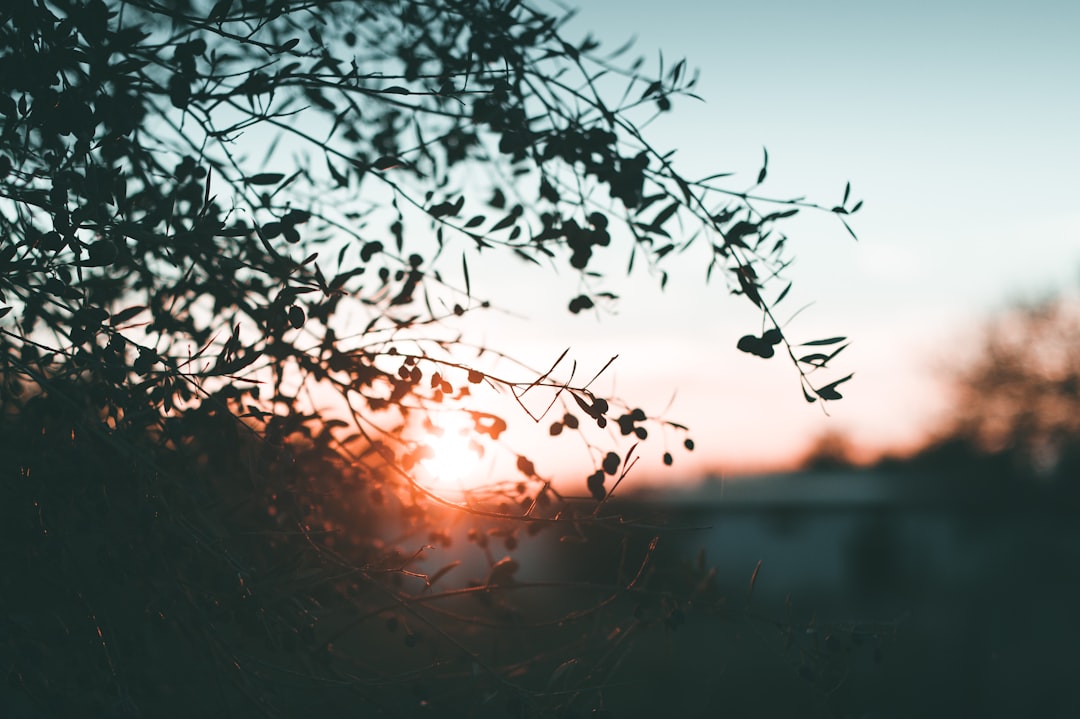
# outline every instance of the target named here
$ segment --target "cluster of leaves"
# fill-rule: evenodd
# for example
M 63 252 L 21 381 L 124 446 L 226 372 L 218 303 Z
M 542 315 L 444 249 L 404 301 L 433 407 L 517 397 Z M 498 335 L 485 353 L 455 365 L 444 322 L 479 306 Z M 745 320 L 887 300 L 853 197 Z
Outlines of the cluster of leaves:
M 557 378 L 553 369 L 520 379 L 463 363 L 453 320 L 489 307 L 474 296 L 467 257 L 477 251 L 566 264 L 580 273 L 582 290 L 569 302 L 571 313 L 613 298 L 597 270 L 618 246 L 643 261 L 665 282 L 664 257 L 701 246 L 733 292 L 747 297 L 776 328 L 767 289 L 786 265 L 786 238 L 774 226 L 802 208 L 828 209 L 684 178 L 640 134 L 638 116 L 666 111 L 693 87 L 682 62 L 653 76 L 602 54 L 592 38 L 574 45 L 563 38 L 563 19 L 516 0 L 12 0 L 0 8 L 0 401 L 3 403 L 6 528 L 30 583 L 67 587 L 56 616 L 112 616 L 91 626 L 103 642 L 103 678 L 94 672 L 61 691 L 59 712 L 83 705 L 100 709 L 102 690 L 125 707 L 165 705 L 193 676 L 140 684 L 125 673 L 145 640 L 204 638 L 240 694 L 265 710 L 271 694 L 250 688 L 285 675 L 366 695 L 419 674 L 450 675 L 470 663 L 481 667 L 492 691 L 535 698 L 544 689 L 517 679 L 533 666 L 483 659 L 481 628 L 518 621 L 494 589 L 513 579 L 514 560 L 499 559 L 484 546 L 485 580 L 455 592 L 429 593 L 450 569 L 425 569 L 431 548 L 450 535 L 428 535 L 440 511 L 492 523 L 510 550 L 519 532 L 619 525 L 605 501 L 633 464 L 633 450 L 621 454 L 591 447 L 597 470 L 585 483 L 589 497 L 565 497 L 529 458 L 518 457 L 517 477 L 451 501 L 416 479 L 424 443 L 409 432 L 450 405 L 470 417 L 473 433 L 494 443 L 508 426 L 476 401 L 470 387 L 502 390 L 537 422 L 552 411 L 563 416 L 550 433 L 579 429 L 579 416 L 644 441 L 648 424 L 668 433 L 686 429 Z M 432 650 L 422 656 L 370 667 L 355 640 L 348 651 L 326 638 L 346 617 L 398 617 L 426 626 Z M 71 566 L 83 566 L 86 531 L 98 538 L 106 573 L 134 598 L 160 597 L 137 607 Z M 837 399 L 836 383 L 815 388 L 802 367 L 821 368 L 839 351 L 796 359 L 808 398 Z M 47 656 L 14 671 L 30 695 L 54 691 L 30 678 L 61 671 Z M 49 630 L 38 618 L 14 641 L 31 655 Z M 150 610 L 164 623 L 140 639 L 138 623 L 122 620 Z M 780 331 L 739 347 L 765 356 L 762 343 L 792 348 Z M 487 614 L 465 614 L 438 604 L 483 598 Z M 531 413 L 522 398 L 528 392 L 550 392 L 543 413 Z M 614 585 L 618 596 L 644 591 L 640 573 Z M 600 84 L 617 77 L 627 88 L 615 103 Z M 80 704 L 79 691 L 106 687 L 95 694 L 98 703 Z M 596 698 L 579 685 L 564 703 Z M 406 648 L 415 649 L 421 632 L 406 631 Z M 439 260 L 453 255 L 454 281 Z M 59 581 L 32 568 L 54 566 Z

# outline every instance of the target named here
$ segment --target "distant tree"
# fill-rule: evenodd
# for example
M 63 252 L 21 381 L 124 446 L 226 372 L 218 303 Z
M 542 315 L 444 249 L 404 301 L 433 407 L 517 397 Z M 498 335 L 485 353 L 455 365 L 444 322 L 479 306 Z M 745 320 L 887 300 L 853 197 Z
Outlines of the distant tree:
M 719 185 L 722 175 L 689 180 L 643 136 L 642 127 L 695 86 L 684 61 L 654 70 L 601 51 L 596 40 L 568 41 L 562 18 L 516 0 L 405 2 L 386 0 L 7 0 L 0 8 L 0 367 L 3 558 L 0 603 L 8 703 L 25 702 L 48 714 L 317 713 L 357 702 L 394 714 L 431 704 L 475 713 L 509 705 L 516 714 L 594 706 L 617 660 L 613 647 L 649 623 L 672 625 L 697 584 L 670 585 L 648 568 L 651 540 L 614 558 L 605 578 L 547 605 L 526 598 L 551 588 L 522 578 L 511 553 L 521 537 L 555 526 L 574 542 L 597 530 L 626 531 L 607 497 L 633 463 L 633 450 L 615 452 L 584 435 L 593 464 L 582 472 L 581 496 L 567 496 L 532 458 L 511 455 L 516 475 L 455 497 L 432 487 L 421 475 L 445 416 L 456 413 L 478 448 L 495 448 L 509 423 L 481 393 L 497 389 L 550 435 L 603 428 L 610 436 L 683 438 L 684 428 L 578 383 L 563 357 L 547 372 L 506 373 L 474 360 L 454 321 L 490 307 L 470 277 L 468 257 L 481 251 L 577 271 L 581 290 L 553 301 L 577 314 L 614 301 L 601 273 L 614 262 L 645 263 L 663 288 L 669 253 L 699 251 L 708 273 L 761 311 L 761 329 L 738 340 L 738 349 L 768 358 L 779 349 L 794 361 L 807 401 L 838 399 L 840 381 L 810 381 L 844 347 L 841 337 L 796 344 L 773 312 L 791 287 L 779 277 L 789 261 L 779 223 L 805 207 L 845 217 L 859 208 L 847 189 L 837 207 L 762 197 L 765 163 L 751 188 Z M 431 566 L 430 548 L 454 542 L 458 526 L 484 567 Z M 614 612 L 629 601 L 639 614 Z
M 943 434 L 954 444 L 959 442 L 981 456 L 994 456 L 1007 462 L 1014 476 L 1073 484 L 1080 465 L 1080 309 L 1075 298 L 1065 295 L 1011 309 L 987 324 L 972 362 L 957 372 L 953 413 Z
M 802 469 L 812 471 L 829 471 L 847 469 L 857 466 L 855 455 L 855 450 L 849 437 L 844 433 L 832 430 L 818 436 L 800 463 Z

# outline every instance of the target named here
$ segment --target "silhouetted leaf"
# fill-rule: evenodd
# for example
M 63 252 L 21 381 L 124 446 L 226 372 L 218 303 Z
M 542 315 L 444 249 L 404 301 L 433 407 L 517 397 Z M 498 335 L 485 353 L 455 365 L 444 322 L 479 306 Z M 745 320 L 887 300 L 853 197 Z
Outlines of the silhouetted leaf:
M 261 173 L 245 178 L 245 180 L 248 184 L 255 185 L 272 185 L 277 183 L 284 179 L 285 175 L 281 173 Z
M 292 38 L 276 48 L 275 53 L 278 54 L 284 53 L 289 51 L 296 47 L 300 42 L 300 38 Z
M 234 0 L 218 0 L 211 9 L 207 17 L 207 21 L 214 22 L 223 19 L 227 14 Z
M 294 329 L 301 329 L 305 323 L 306 319 L 304 311 L 299 306 L 293 305 L 288 309 L 288 318 L 290 323 Z
M 594 305 L 592 299 L 585 295 L 579 295 L 571 300 L 569 304 L 569 309 L 572 313 L 576 314 L 582 311 L 582 310 L 592 308 Z
M 513 576 L 520 567 L 519 563 L 511 557 L 507 556 L 498 561 L 492 566 L 486 579 L 485 584 L 489 586 L 496 586 L 508 584 L 514 581 Z
M 110 319 L 110 323 L 114 326 L 120 325 L 132 319 L 147 309 L 145 306 L 138 305 L 126 308 L 113 314 Z
M 531 477 L 536 474 L 533 462 L 527 458 L 519 455 L 516 464 L 517 469 L 523 474 Z
M 653 221 L 650 226 L 651 231 L 656 231 L 662 228 L 663 224 L 666 222 L 676 213 L 680 206 L 679 202 L 673 202 L 659 212 Z
M 327 157 L 327 163 L 328 169 L 331 175 L 338 187 L 346 187 L 348 184 L 348 178 L 337 169 L 331 161 Z
M 399 158 L 391 156 L 384 156 L 377 159 L 372 165 L 373 169 L 379 171 L 383 171 L 400 166 L 404 164 Z
M 427 578 L 427 586 L 430 587 L 432 586 L 452 570 L 461 565 L 461 560 L 455 560 L 441 568 Z
M 751 354 L 764 358 L 769 358 L 775 355 L 773 344 L 763 339 L 753 335 L 747 335 L 740 338 L 737 344 L 737 348 L 742 351 Z
M 842 396 L 836 389 L 837 386 L 852 379 L 853 374 L 849 374 L 841 379 L 824 386 L 816 390 L 817 395 L 822 399 L 827 400 L 838 400 L 842 398 Z
M 598 470 L 587 478 L 587 488 L 593 498 L 597 501 L 602 501 L 606 495 L 606 491 L 604 487 L 605 475 L 604 470 Z

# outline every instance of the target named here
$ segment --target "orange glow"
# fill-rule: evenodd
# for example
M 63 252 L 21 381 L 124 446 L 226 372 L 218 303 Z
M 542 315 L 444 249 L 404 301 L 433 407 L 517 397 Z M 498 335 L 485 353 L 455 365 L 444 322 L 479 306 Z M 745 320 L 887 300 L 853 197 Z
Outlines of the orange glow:
M 423 470 L 422 480 L 432 489 L 440 492 L 457 490 L 465 491 L 476 482 L 483 449 L 475 437 L 473 420 L 466 412 L 450 412 L 431 417 L 430 426 L 426 428 L 427 434 L 420 442 L 429 449 L 419 463 Z

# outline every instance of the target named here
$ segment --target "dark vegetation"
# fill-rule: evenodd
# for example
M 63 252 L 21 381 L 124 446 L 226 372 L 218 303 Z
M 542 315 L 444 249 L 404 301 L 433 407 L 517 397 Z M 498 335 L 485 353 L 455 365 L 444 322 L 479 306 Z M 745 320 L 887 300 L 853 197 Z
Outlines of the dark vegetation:
M 845 217 L 859 208 L 847 191 L 837 207 L 760 196 L 765 163 L 750 188 L 722 185 L 725 175 L 686 179 L 640 129 L 693 90 L 694 78 L 683 61 L 654 68 L 563 35 L 563 19 L 520 2 L 268 0 L 7 0 L 0 10 L 0 659 L 6 677 L 0 700 L 8 716 L 242 716 L 437 715 L 583 716 L 621 701 L 623 659 L 635 642 L 676 630 L 691 611 L 717 617 L 725 605 L 707 565 L 661 556 L 650 521 L 632 521 L 609 496 L 642 451 L 661 452 L 668 464 L 694 445 L 681 425 L 589 389 L 565 354 L 546 372 L 493 370 L 456 330 L 457 319 L 489 308 L 468 263 L 479 252 L 575 270 L 581 281 L 576 295 L 553 299 L 560 311 L 593 312 L 615 301 L 603 277 L 614 262 L 645 265 L 663 288 L 669 253 L 699 252 L 712 280 L 759 308 L 762 324 L 736 342 L 743 352 L 790 358 L 809 402 L 835 400 L 846 377 L 821 381 L 818 374 L 845 346 L 839 337 L 797 343 L 773 313 L 789 292 L 783 220 L 805 207 Z M 423 481 L 424 439 L 445 412 L 464 416 L 478 444 L 494 452 L 511 419 L 484 403 L 496 392 L 546 435 L 580 435 L 588 462 L 572 493 L 553 484 L 540 459 L 514 455 L 504 478 L 459 496 L 445 496 Z M 620 436 L 642 440 L 639 450 L 618 448 Z

